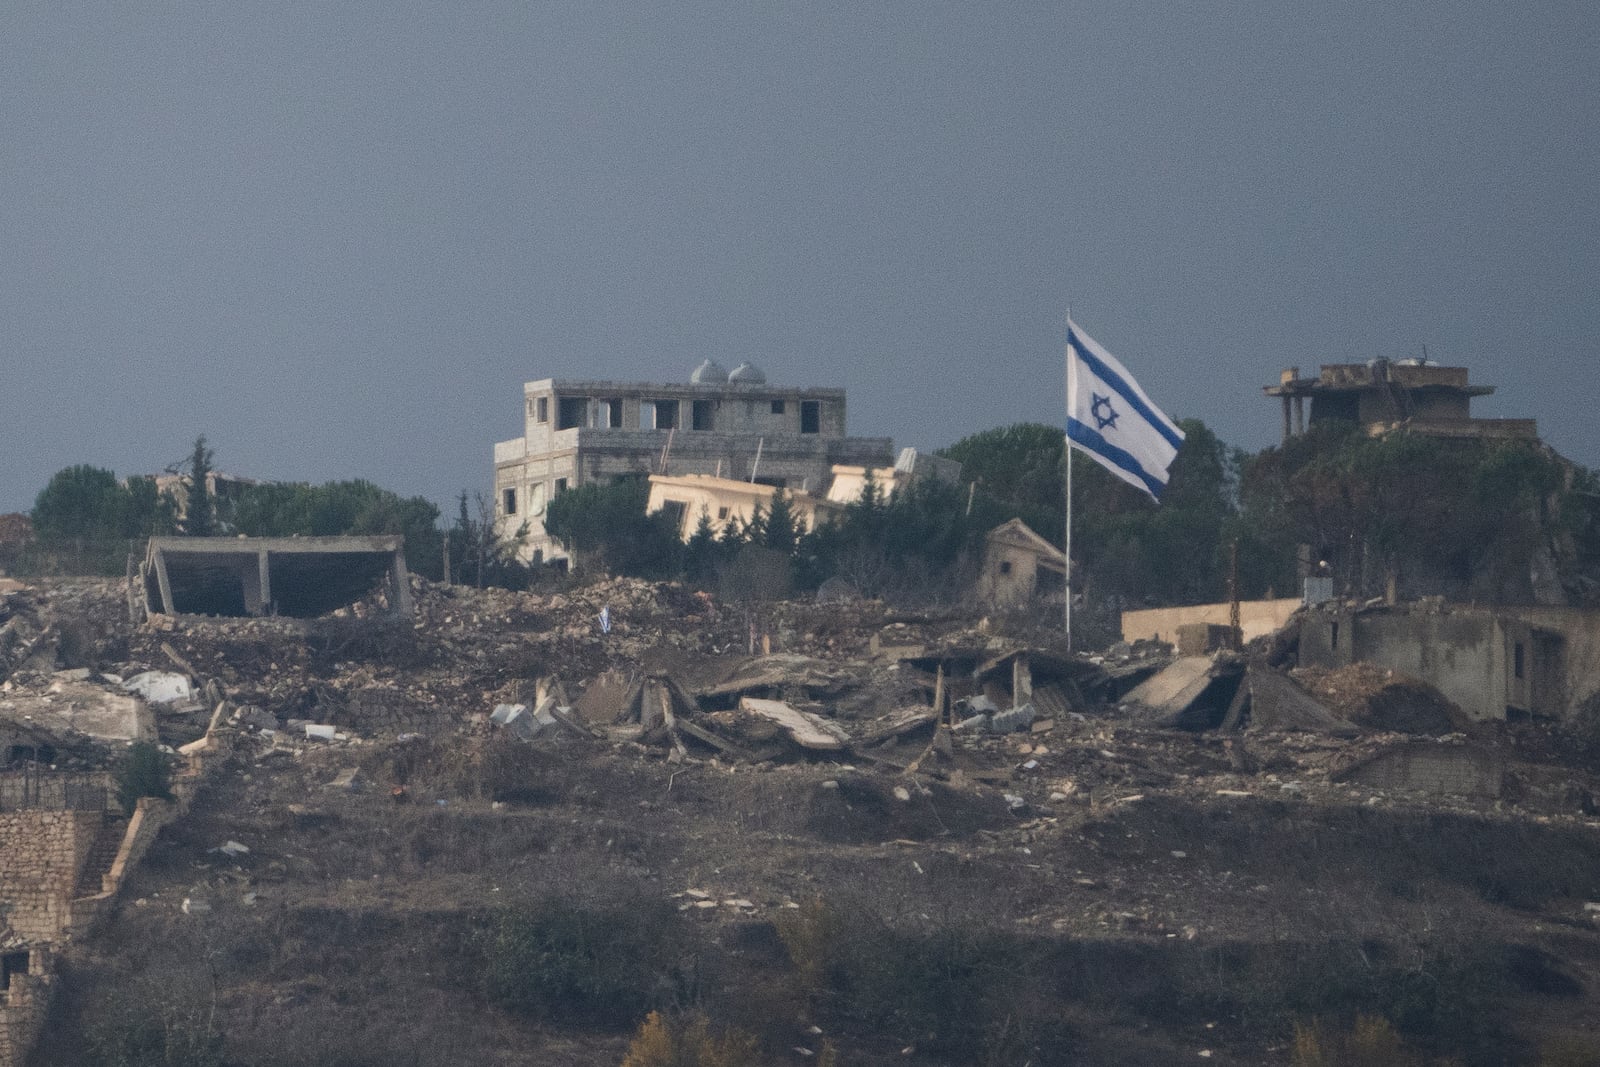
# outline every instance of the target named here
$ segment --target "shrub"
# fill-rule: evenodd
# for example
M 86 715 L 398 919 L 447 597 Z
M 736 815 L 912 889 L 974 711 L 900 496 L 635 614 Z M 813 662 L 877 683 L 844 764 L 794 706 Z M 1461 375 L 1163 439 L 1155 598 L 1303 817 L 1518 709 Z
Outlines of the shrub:
M 737 1030 L 729 1030 L 715 1036 L 706 1017 L 698 1015 L 683 1021 L 669 1021 L 653 1010 L 641 1025 L 620 1067 L 754 1067 L 758 1062 L 759 1042 L 754 1036 Z
M 1459 1061 L 1431 1060 L 1408 1046 L 1386 1018 L 1358 1014 L 1348 1031 L 1330 1030 L 1321 1020 L 1296 1025 L 1291 1063 L 1293 1067 L 1426 1067 L 1430 1064 L 1447 1067 Z
M 132 815 L 138 799 L 145 797 L 172 799 L 169 783 L 170 773 L 166 758 L 156 745 L 145 742 L 135 742 L 129 749 L 117 775 L 117 798 L 125 813 Z
M 530 905 L 507 909 L 496 915 L 483 935 L 485 992 L 492 1002 L 508 1010 L 538 1018 L 560 1018 L 607 1026 L 624 1027 L 674 987 L 677 950 L 681 937 L 681 919 L 666 902 L 641 899 L 594 907 L 563 898 L 549 898 Z

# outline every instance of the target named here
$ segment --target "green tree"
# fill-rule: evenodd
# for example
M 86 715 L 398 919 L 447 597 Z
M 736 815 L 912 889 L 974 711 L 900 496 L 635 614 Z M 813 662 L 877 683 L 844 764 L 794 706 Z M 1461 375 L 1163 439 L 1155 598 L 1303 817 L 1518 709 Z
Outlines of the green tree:
M 112 539 L 122 537 L 127 506 L 126 492 L 112 471 L 85 465 L 77 465 L 57 472 L 36 498 L 31 516 L 36 536 L 45 543 L 64 544 L 74 539 Z
M 132 814 L 139 799 L 148 797 L 172 800 L 170 788 L 170 772 L 166 757 L 157 746 L 146 742 L 135 742 L 129 748 L 117 775 L 117 799 L 126 814 Z
M 242 535 L 267 537 L 401 534 L 405 538 L 406 565 L 412 571 L 434 579 L 442 577 L 442 534 L 438 527 L 439 509 L 421 496 L 406 498 L 363 479 L 314 486 L 301 483 L 270 483 L 246 486 L 238 492 L 231 509 L 232 527 Z
M 216 527 L 214 503 L 209 486 L 209 476 L 212 470 L 213 452 L 207 447 L 205 435 L 196 437 L 188 464 L 188 474 L 185 486 L 185 503 L 182 531 L 185 535 L 199 537 L 212 536 L 217 532 Z
M 663 512 L 646 514 L 650 486 L 645 479 L 627 478 L 610 484 L 590 483 L 560 493 L 547 504 L 545 529 L 567 547 L 579 569 L 654 578 L 670 578 L 680 573 L 682 546 L 672 520 Z

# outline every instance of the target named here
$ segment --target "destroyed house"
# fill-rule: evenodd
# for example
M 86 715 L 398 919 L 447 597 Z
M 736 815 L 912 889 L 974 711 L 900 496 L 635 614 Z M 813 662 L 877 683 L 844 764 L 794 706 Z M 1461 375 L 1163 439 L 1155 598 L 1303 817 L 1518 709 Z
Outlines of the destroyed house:
M 547 501 L 568 488 L 631 477 L 703 475 L 813 493 L 826 491 L 833 466 L 888 467 L 893 456 L 890 439 L 846 437 L 846 402 L 844 389 L 771 385 L 755 366 L 745 362 L 730 372 L 707 359 L 685 383 L 647 383 L 558 379 L 531 381 L 523 386 L 521 437 L 495 444 L 495 515 L 498 533 L 507 539 L 523 532 L 520 551 L 525 560 L 564 561 L 568 553 L 544 528 Z
M 1433 685 L 1474 720 L 1537 717 L 1569 720 L 1600 699 L 1600 612 L 1573 608 L 1543 607 L 1486 608 L 1414 606 L 1360 610 L 1334 606 L 1308 612 L 1300 624 L 1299 653 L 1301 665 L 1333 668 L 1355 663 L 1373 663 Z
M 278 615 L 301 618 L 314 618 L 381 592 L 391 613 L 411 614 L 409 579 L 403 552 L 403 536 L 371 536 L 261 538 L 227 537 L 159 537 L 150 539 L 140 574 L 146 613 L 233 616 Z
M 1392 361 L 1377 358 L 1367 363 L 1322 365 L 1316 377 L 1302 377 L 1298 366 L 1283 370 L 1278 384 L 1264 387 L 1265 394 L 1282 400 L 1282 440 L 1306 431 L 1312 425 L 1329 419 L 1356 423 L 1372 434 L 1402 428 L 1432 436 L 1446 437 L 1534 439 L 1538 436 L 1535 419 L 1475 419 L 1470 412 L 1471 399 L 1492 394 L 1495 387 L 1470 384 L 1466 367 L 1442 367 L 1426 360 L 1408 359 Z

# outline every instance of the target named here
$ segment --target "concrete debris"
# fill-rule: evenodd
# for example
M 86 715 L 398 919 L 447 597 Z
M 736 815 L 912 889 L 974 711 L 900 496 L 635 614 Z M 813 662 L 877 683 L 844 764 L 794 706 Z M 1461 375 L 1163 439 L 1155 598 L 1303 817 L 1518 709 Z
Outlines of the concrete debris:
M 163 704 L 186 703 L 194 698 L 194 690 L 187 676 L 170 672 L 156 671 L 147 671 L 134 676 L 122 684 L 125 689 L 140 696 L 151 704 Z
M 800 747 L 817 751 L 838 751 L 845 748 L 850 736 L 835 724 L 816 714 L 799 710 L 781 701 L 744 697 L 739 702 L 739 713 L 772 723 L 785 735 Z

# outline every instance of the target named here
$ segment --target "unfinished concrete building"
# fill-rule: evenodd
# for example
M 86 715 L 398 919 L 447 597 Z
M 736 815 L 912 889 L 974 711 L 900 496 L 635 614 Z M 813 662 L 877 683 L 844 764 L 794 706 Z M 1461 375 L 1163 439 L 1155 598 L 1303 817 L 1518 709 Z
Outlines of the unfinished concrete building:
M 159 537 L 150 539 L 140 574 L 147 613 L 234 616 L 278 615 L 312 619 L 381 591 L 391 612 L 410 615 L 412 607 L 402 536 L 364 536 L 263 538 L 201 537 Z
M 746 362 L 730 372 L 707 359 L 684 384 L 543 379 L 523 385 L 523 436 L 495 444 L 495 516 L 499 535 L 511 538 L 526 526 L 520 554 L 529 561 L 565 561 L 567 551 L 545 531 L 544 520 L 547 501 L 565 489 L 628 477 L 705 475 L 810 492 L 824 492 L 834 466 L 887 467 L 894 460 L 891 439 L 846 437 L 846 399 L 844 389 L 769 385 L 762 371 Z
M 1452 437 L 1537 439 L 1535 419 L 1475 419 L 1470 412 L 1471 399 L 1492 394 L 1493 386 L 1469 384 L 1467 368 L 1442 366 L 1414 358 L 1396 361 L 1378 359 L 1366 363 L 1321 365 L 1318 377 L 1301 377 L 1298 366 L 1283 370 L 1278 384 L 1264 387 L 1266 395 L 1281 398 L 1283 441 L 1324 420 L 1352 421 L 1374 434 L 1402 428 L 1432 436 Z M 1310 400 L 1309 417 L 1305 407 Z

